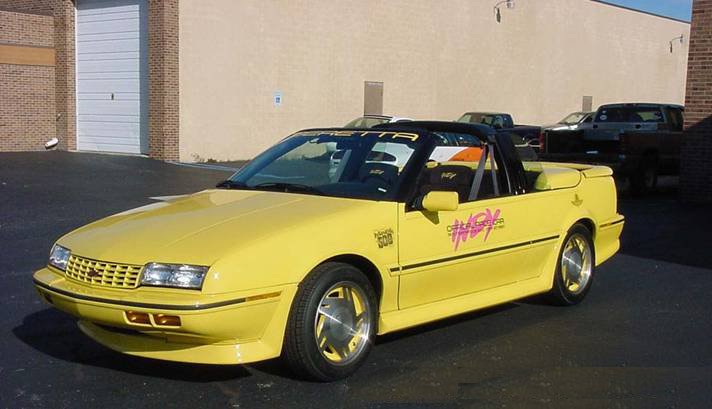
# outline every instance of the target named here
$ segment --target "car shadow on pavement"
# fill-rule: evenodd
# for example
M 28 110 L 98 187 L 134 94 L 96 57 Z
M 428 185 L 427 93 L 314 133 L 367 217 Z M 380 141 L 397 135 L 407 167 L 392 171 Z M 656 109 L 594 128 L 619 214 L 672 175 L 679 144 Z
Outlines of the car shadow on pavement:
M 619 212 L 627 218 L 621 237 L 621 253 L 644 258 L 703 268 L 712 268 L 712 253 L 708 249 L 709 245 L 708 232 L 712 230 L 712 219 L 709 205 L 704 205 L 684 203 L 678 200 L 677 180 L 672 179 L 659 185 L 655 191 L 643 197 L 633 197 L 623 194 L 620 198 L 618 206 Z
M 57 359 L 79 364 L 107 368 L 118 371 L 139 375 L 191 382 L 209 382 L 231 380 L 252 376 L 243 365 L 216 365 L 190 364 L 137 357 L 116 352 L 100 345 L 81 332 L 73 318 L 57 310 L 48 308 L 26 316 L 21 324 L 13 329 L 14 335 L 24 343 L 42 353 Z

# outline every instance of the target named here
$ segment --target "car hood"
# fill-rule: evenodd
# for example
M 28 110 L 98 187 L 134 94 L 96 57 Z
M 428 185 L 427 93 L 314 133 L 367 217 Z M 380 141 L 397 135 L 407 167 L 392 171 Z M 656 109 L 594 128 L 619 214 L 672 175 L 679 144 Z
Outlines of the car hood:
M 542 129 L 549 130 L 566 130 L 571 128 L 571 127 L 576 124 L 569 125 L 561 123 L 555 123 L 557 124 L 552 124 L 543 126 Z
M 165 202 L 155 203 L 107 217 L 80 228 L 62 237 L 57 243 L 68 248 L 76 255 L 97 260 L 140 265 L 150 262 L 156 262 L 210 265 L 225 253 L 236 246 L 247 245 L 268 235 L 305 224 L 317 224 L 344 213 L 370 205 L 370 201 L 290 193 L 238 190 L 209 190 Z

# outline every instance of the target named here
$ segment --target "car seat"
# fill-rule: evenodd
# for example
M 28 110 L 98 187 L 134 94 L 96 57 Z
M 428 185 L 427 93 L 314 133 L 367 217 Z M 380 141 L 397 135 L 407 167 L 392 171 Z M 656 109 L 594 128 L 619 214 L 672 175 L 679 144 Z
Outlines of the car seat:
M 450 191 L 458 193 L 459 201 L 461 204 L 468 200 L 469 193 L 474 177 L 474 170 L 467 166 L 461 165 L 437 165 L 432 167 L 428 167 L 424 170 L 420 186 L 419 193 L 424 195 L 432 191 Z

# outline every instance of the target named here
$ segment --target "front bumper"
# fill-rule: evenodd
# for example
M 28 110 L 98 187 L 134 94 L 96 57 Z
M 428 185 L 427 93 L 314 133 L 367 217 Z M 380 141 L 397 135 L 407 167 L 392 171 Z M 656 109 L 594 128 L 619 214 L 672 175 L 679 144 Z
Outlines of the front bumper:
M 79 327 L 86 334 L 98 342 L 114 350 L 127 354 L 173 361 L 216 364 L 235 364 L 253 362 L 280 356 L 286 322 L 293 297 L 296 291 L 296 285 L 288 285 L 256 290 L 212 295 L 204 295 L 197 292 L 188 293 L 172 290 L 149 289 L 121 290 L 93 287 L 68 280 L 61 274 L 48 268 L 35 272 L 34 284 L 41 296 L 55 307 L 79 318 Z M 157 318 L 162 314 L 180 318 L 180 326 L 160 325 Z M 150 319 L 150 323 L 135 323 L 126 318 L 129 312 L 147 314 Z

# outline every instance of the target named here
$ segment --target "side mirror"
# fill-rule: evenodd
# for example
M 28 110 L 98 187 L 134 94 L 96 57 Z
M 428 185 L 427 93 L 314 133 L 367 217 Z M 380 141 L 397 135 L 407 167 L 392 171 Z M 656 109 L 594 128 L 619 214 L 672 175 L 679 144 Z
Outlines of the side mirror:
M 447 211 L 454 211 L 458 209 L 459 203 L 458 192 L 435 191 L 431 191 L 423 197 L 419 207 L 423 210 L 432 212 Z

